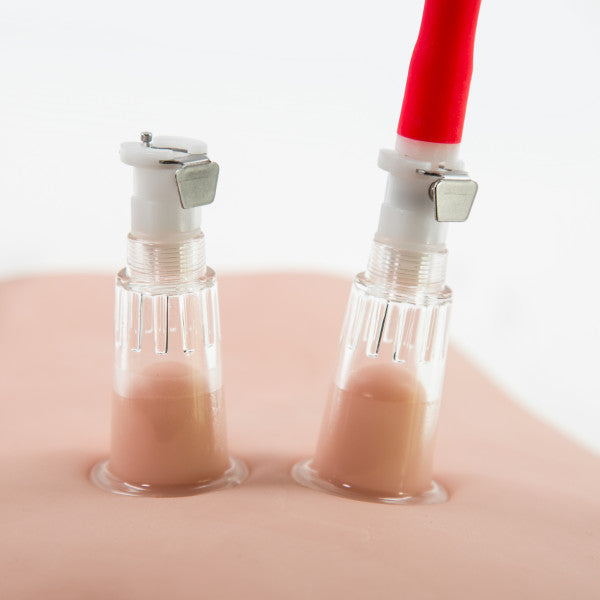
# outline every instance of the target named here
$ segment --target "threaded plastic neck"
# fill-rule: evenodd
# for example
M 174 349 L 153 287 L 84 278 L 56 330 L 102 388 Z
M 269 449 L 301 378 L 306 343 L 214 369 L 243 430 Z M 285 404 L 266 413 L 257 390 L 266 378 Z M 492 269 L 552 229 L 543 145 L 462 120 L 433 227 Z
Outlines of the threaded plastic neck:
M 377 287 L 387 290 L 411 295 L 430 294 L 438 294 L 444 288 L 447 258 L 447 250 L 411 250 L 399 248 L 377 241 L 373 241 L 365 275 L 368 281 Z
M 195 281 L 203 277 L 206 272 L 206 264 L 204 234 L 200 231 L 192 237 L 187 237 L 179 241 L 159 242 L 142 239 L 129 234 L 127 248 L 127 274 L 132 281 L 145 284 L 168 285 L 175 285 Z

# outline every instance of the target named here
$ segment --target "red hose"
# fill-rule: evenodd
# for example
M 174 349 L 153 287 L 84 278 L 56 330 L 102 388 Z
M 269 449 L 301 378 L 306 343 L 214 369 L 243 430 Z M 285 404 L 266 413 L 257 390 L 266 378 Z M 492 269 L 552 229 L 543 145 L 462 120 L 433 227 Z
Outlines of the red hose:
M 426 0 L 419 35 L 412 55 L 397 134 L 417 140 L 442 143 L 459 143 L 461 139 L 472 71 L 473 53 L 477 20 L 481 0 Z

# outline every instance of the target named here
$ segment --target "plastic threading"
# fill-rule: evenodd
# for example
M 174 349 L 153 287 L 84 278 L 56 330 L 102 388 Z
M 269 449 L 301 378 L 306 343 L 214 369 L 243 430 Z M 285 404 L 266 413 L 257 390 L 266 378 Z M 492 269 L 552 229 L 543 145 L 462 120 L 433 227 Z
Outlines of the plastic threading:
M 473 54 L 476 28 L 481 0 L 426 0 L 419 35 L 412 55 L 398 129 L 398 135 L 422 141 L 455 144 L 461 141 L 473 65 Z
M 448 250 L 428 251 L 419 251 L 397 248 L 374 240 L 372 244 L 366 274 L 367 278 L 373 283 L 391 289 L 396 289 L 400 292 L 404 291 L 431 294 L 437 294 L 444 288 Z
M 162 242 L 150 241 L 134 237 L 130 234 L 128 238 L 127 259 L 127 275 L 134 281 L 144 284 L 154 284 L 175 285 L 187 282 L 196 281 L 204 276 L 206 272 L 206 265 L 204 235 L 201 233 L 193 237 L 188 238 L 180 242 Z

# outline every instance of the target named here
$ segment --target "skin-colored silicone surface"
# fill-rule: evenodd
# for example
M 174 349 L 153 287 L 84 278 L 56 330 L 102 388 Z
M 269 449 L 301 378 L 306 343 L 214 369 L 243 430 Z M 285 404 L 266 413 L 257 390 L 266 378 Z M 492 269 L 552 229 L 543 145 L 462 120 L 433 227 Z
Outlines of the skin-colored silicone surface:
M 224 387 L 230 451 L 247 463 L 251 474 L 240 487 L 183 498 L 136 498 L 112 495 L 93 486 L 87 477 L 92 466 L 108 453 L 112 364 L 113 279 L 108 276 L 47 276 L 0 283 L 0 405 L 2 409 L 2 434 L 0 438 L 0 597 L 18 600 L 251 598 L 289 600 L 310 598 L 379 599 L 533 599 L 596 598 L 598 593 L 598 550 L 600 543 L 600 460 L 524 412 L 471 363 L 451 348 L 434 465 L 434 477 L 450 491 L 445 505 L 395 506 L 353 501 L 298 486 L 289 475 L 293 463 L 313 453 L 331 380 L 349 281 L 321 275 L 269 275 L 221 276 Z

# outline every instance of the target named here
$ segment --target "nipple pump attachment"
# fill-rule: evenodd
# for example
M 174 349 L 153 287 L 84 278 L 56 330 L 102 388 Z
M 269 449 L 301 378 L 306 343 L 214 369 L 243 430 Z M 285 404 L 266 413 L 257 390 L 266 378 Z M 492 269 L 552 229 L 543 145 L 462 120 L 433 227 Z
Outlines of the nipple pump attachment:
M 448 223 L 467 220 L 478 186 L 464 170 L 458 156 L 472 66 L 473 45 L 480 0 L 426 0 L 421 28 L 411 63 L 394 150 L 381 150 L 378 165 L 388 173 L 388 182 L 366 270 L 354 278 L 342 331 L 337 365 L 314 457 L 296 464 L 291 472 L 296 481 L 307 487 L 355 499 L 397 504 L 438 503 L 447 500 L 446 490 L 432 479 L 434 446 L 447 352 L 447 333 L 452 295 L 445 283 L 447 252 L 445 243 Z
M 153 138 L 149 132 L 142 132 L 140 142 L 121 143 L 120 156 L 124 163 L 133 167 L 133 195 L 131 199 L 131 229 L 127 241 L 127 264 L 116 277 L 114 344 L 114 375 L 111 414 L 111 440 L 109 457 L 92 468 L 91 479 L 96 485 L 113 493 L 138 496 L 184 496 L 228 487 L 242 482 L 248 473 L 245 465 L 228 454 L 222 390 L 219 309 L 215 272 L 206 265 L 203 233 L 201 229 L 201 207 L 213 202 L 220 168 L 208 158 L 206 143 L 188 138 L 165 136 Z

